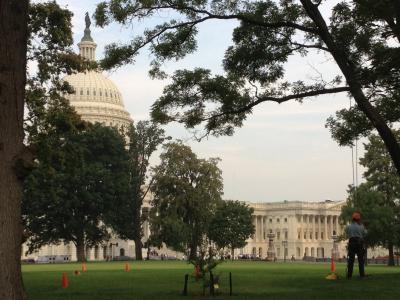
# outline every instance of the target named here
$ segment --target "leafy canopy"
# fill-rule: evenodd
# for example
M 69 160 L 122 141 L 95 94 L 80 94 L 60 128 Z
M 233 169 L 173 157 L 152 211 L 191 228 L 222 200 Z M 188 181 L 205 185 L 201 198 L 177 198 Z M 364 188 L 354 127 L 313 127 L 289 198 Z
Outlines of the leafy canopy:
M 151 217 L 151 239 L 154 244 L 159 245 L 164 242 L 168 247 L 184 252 L 189 251 L 191 260 L 195 258 L 206 236 L 209 223 L 220 202 L 223 189 L 222 173 L 217 164 L 219 159 L 201 159 L 196 156 L 189 147 L 179 142 L 172 142 L 164 145 L 164 152 L 160 155 L 161 163 L 153 169 L 153 184 L 151 188 L 154 198 L 152 202 Z
M 256 231 L 252 222 L 252 215 L 254 210 L 244 203 L 237 201 L 227 200 L 229 201 L 223 201 L 219 206 L 209 225 L 208 236 L 219 248 L 227 248 L 231 249 L 242 248 L 247 244 L 246 240 Z
M 99 124 L 94 125 L 83 123 L 75 114 L 59 113 L 49 119 L 51 130 L 47 132 L 43 132 L 36 138 L 37 156 L 35 168 L 25 181 L 22 211 L 29 251 L 33 251 L 47 244 L 57 244 L 61 242 L 72 242 L 76 245 L 84 245 L 91 248 L 109 238 L 109 230 L 107 226 L 107 216 L 120 207 L 128 197 L 129 169 L 129 161 L 125 148 L 125 141 L 115 129 L 106 127 Z
M 143 235 L 142 224 L 147 217 L 142 215 L 142 205 L 145 198 L 148 195 L 149 189 L 152 185 L 152 180 L 148 181 L 148 176 L 149 160 L 151 156 L 164 141 L 166 139 L 164 130 L 157 125 L 149 121 L 140 121 L 136 124 L 132 124 L 128 131 L 127 136 L 129 140 L 128 148 L 129 164 L 129 200 L 125 202 L 124 206 L 121 206 L 114 216 L 110 220 L 116 233 L 123 239 L 130 239 L 135 241 L 135 245 L 140 243 Z M 136 248 L 136 259 L 141 259 L 142 251 L 141 246 Z

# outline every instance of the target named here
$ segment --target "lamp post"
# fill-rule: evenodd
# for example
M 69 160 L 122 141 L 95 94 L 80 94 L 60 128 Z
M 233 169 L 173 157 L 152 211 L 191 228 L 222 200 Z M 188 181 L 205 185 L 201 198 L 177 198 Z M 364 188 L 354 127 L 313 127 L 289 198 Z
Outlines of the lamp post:
M 111 255 L 111 259 L 113 262 L 114 255 L 113 246 L 114 246 L 118 247 L 118 243 L 111 243 L 110 241 Z
M 284 261 L 286 264 L 286 257 L 287 253 L 286 249 L 287 251 L 288 242 L 287 240 L 283 240 L 282 242 L 284 254 Z
M 334 260 L 338 259 L 339 255 L 339 251 L 337 241 L 338 243 L 339 238 L 338 237 L 335 233 L 334 231 L 334 234 L 332 236 L 333 243 L 332 254 L 332 259 Z
M 275 236 L 275 234 L 271 232 L 267 234 L 268 239 L 268 243 L 267 258 L 270 261 L 274 261 L 275 259 L 275 251 L 274 247 L 273 240 Z

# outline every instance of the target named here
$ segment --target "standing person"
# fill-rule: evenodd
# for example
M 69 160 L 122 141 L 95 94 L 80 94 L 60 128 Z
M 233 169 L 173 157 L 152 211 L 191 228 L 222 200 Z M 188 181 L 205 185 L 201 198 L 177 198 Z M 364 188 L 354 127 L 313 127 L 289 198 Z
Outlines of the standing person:
M 354 263 L 356 253 L 358 260 L 360 277 L 365 277 L 364 264 L 364 253 L 365 255 L 363 244 L 364 246 L 364 239 L 367 233 L 366 229 L 361 223 L 361 216 L 359 212 L 354 212 L 352 215 L 352 223 L 346 226 L 345 232 L 349 240 L 348 245 L 348 254 L 347 273 L 347 277 L 349 280 L 352 276 Z

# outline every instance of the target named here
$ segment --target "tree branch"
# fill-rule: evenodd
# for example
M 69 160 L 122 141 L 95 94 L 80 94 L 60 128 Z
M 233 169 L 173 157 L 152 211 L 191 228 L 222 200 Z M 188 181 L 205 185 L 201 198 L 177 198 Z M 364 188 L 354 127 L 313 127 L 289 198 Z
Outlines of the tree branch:
M 281 103 L 296 99 L 300 99 L 308 97 L 312 97 L 325 94 L 330 94 L 350 91 L 350 88 L 346 86 L 342 87 L 339 87 L 327 89 L 323 89 L 310 91 L 296 94 L 293 94 L 281 97 L 276 97 L 262 96 L 258 97 L 258 100 L 254 101 L 247 105 L 239 109 L 212 115 L 212 116 L 202 119 L 205 121 L 225 115 L 230 114 L 236 114 L 243 113 L 250 110 L 250 109 L 259 104 L 265 102 L 275 102 L 281 104 Z

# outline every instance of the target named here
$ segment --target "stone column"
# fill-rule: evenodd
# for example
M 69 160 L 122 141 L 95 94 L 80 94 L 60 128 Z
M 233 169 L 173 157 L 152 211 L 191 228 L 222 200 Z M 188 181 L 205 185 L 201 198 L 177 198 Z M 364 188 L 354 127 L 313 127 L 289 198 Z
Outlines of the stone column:
M 257 216 L 254 216 L 253 222 L 255 229 L 254 238 L 254 242 L 258 241 L 257 240 L 257 233 L 258 235 L 257 230 Z
M 303 223 L 303 215 L 300 215 L 300 220 L 299 224 L 300 228 L 300 241 L 304 240 L 303 239 L 304 232 Z
M 331 234 L 333 235 L 337 235 L 338 233 L 336 231 L 334 223 L 334 217 L 332 214 L 331 219 L 331 226 L 332 226 L 331 230 Z M 335 233 L 332 232 L 335 231 Z
M 261 239 L 259 239 L 263 242 L 265 241 L 264 232 L 264 216 L 261 216 L 260 224 L 261 230 L 260 229 Z
M 324 239 L 327 240 L 329 239 L 328 234 L 328 226 L 327 219 L 327 215 L 325 215 L 324 224 Z
M 315 228 L 316 230 L 315 221 L 315 215 L 313 215 L 311 216 L 312 222 L 312 233 L 311 237 L 312 235 L 312 240 L 316 239 L 315 238 Z

